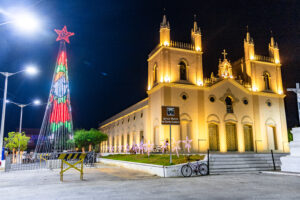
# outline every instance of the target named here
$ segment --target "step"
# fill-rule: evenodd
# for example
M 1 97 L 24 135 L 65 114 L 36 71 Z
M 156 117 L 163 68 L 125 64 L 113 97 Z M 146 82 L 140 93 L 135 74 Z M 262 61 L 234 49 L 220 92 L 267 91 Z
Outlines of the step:
M 238 169 L 210 169 L 210 172 L 211 174 L 216 173 L 224 173 L 228 172 L 226 173 L 233 172 L 243 172 L 258 171 L 273 171 L 273 168 L 267 168 L 269 167 L 262 168 L 258 168 L 252 167 L 254 168 Z M 277 169 L 278 171 L 278 168 Z
M 213 163 L 217 162 L 215 163 L 222 162 L 231 163 L 233 164 L 239 162 L 258 162 L 262 161 L 269 162 L 273 163 L 273 160 L 271 159 L 235 159 L 237 160 L 229 159 L 216 159 L 214 160 L 209 160 L 209 162 Z M 278 163 L 282 162 L 278 159 L 274 159 L 274 160 L 275 163 L 280 162 Z
M 222 158 L 224 159 L 211 159 L 208 161 L 213 162 L 224 162 L 233 163 L 233 164 L 237 162 L 251 162 L 260 161 L 273 162 L 273 160 L 271 159 L 251 159 L 253 158 L 249 159 L 251 158 L 247 159 L 226 159 Z M 274 159 L 275 162 L 280 162 L 280 160 L 278 159 Z
M 210 165 L 210 169 L 235 169 L 252 168 L 269 168 L 267 167 L 273 168 L 273 165 L 271 164 L 238 164 L 234 165 Z
M 208 156 L 213 157 L 272 157 L 272 155 L 270 154 L 211 154 Z M 289 154 L 273 154 L 274 157 L 280 157 L 288 155 Z
M 231 165 L 246 164 L 273 164 L 273 162 L 271 161 L 257 160 L 259 161 L 240 161 L 234 162 L 218 161 L 211 162 L 208 164 L 213 165 Z M 279 162 L 275 162 L 275 164 L 280 164 Z

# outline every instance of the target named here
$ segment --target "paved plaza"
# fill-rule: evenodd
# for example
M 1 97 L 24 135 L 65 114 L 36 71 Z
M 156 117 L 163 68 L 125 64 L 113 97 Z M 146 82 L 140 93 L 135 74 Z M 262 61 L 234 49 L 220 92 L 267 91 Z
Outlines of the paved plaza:
M 161 178 L 140 172 L 112 166 L 100 165 L 100 168 L 85 168 L 84 181 L 79 181 L 79 173 L 75 171 L 66 172 L 63 183 L 59 181 L 59 170 L 47 171 L 21 171 L 5 173 L 0 171 L 0 199 L 4 200 L 23 199 L 21 200 L 31 199 L 80 199 L 84 200 L 89 199 L 110 199 L 108 200 L 118 199 L 209 199 L 300 199 L 300 176 L 292 176 L 256 173 L 219 175 L 214 175 L 202 177 L 182 178 Z

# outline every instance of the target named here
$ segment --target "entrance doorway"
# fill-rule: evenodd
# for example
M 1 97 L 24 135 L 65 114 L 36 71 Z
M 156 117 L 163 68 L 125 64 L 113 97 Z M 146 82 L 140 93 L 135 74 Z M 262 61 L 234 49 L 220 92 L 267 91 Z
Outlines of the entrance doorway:
M 126 145 L 129 145 L 130 147 L 130 137 L 129 133 L 127 133 L 126 138 L 127 142 L 126 140 Z
M 276 127 L 272 126 L 267 126 L 267 132 L 268 142 L 268 146 L 269 150 L 278 150 L 277 137 L 276 131 Z
M 237 139 L 236 124 L 232 123 L 226 123 L 226 139 L 227 147 L 227 151 L 237 151 Z
M 144 138 L 143 131 L 140 131 L 140 143 L 144 143 Z
M 179 141 L 177 140 L 183 141 L 187 139 L 185 138 L 191 139 L 191 123 L 190 121 L 182 120 L 180 126 L 180 133 L 179 138 L 174 135 L 174 137 L 173 137 L 175 141 Z M 183 149 L 184 149 L 184 145 L 185 146 L 183 142 L 180 143 L 180 148 Z
M 154 144 L 155 146 L 159 145 L 159 141 L 160 137 L 159 132 L 159 126 L 158 126 L 154 128 Z
M 209 130 L 209 149 L 212 151 L 219 151 L 219 140 L 218 125 L 216 124 L 209 124 L 208 128 Z
M 244 128 L 244 137 L 245 151 L 254 151 L 253 138 L 252 126 L 250 125 L 244 125 L 243 130 Z

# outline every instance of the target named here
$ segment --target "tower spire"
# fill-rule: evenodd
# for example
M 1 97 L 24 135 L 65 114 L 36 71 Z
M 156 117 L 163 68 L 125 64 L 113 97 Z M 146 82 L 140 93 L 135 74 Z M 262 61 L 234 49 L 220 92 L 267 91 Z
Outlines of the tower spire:
M 197 24 L 196 17 L 196 15 L 194 15 L 194 20 L 193 27 L 191 31 L 191 35 L 192 41 L 195 47 L 195 50 L 198 51 L 202 51 L 202 40 L 201 31 Z
M 273 34 L 271 29 L 270 32 L 271 37 L 270 42 L 270 46 L 273 47 L 274 47 L 274 39 Z
M 269 53 L 270 57 L 274 58 L 274 62 L 277 64 L 281 63 L 280 62 L 279 50 L 278 45 L 279 44 L 275 43 L 272 31 L 271 29 L 271 36 L 269 46 Z
M 197 23 L 196 18 L 196 14 L 194 14 L 194 22 L 192 32 L 194 32 L 196 35 L 196 33 L 201 34 L 200 26 L 199 29 Z
M 160 44 L 165 46 L 169 46 L 170 44 L 170 25 L 165 14 L 164 13 L 162 21 L 160 25 Z
M 246 32 L 247 30 L 246 35 L 246 42 L 250 43 L 250 39 L 251 40 L 249 31 L 248 24 L 246 27 Z
M 161 28 L 170 28 L 170 25 L 168 21 L 167 20 L 166 14 L 164 14 L 163 17 L 162 21 L 160 25 Z

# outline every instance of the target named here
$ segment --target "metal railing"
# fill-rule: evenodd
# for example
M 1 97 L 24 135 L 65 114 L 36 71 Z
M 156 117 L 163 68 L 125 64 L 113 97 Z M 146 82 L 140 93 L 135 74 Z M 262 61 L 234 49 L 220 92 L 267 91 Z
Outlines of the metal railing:
M 6 156 L 5 168 L 5 172 L 15 171 L 26 170 L 36 170 L 49 169 L 47 170 L 57 169 L 61 167 L 61 160 L 58 159 L 60 153 L 42 153 L 44 154 L 39 153 L 34 155 L 28 156 L 27 155 L 22 157 L 21 161 L 17 160 L 16 161 L 15 155 L 9 154 L 11 155 Z M 87 167 L 94 167 L 95 162 L 98 155 L 94 152 L 87 152 L 87 156 L 84 160 L 84 166 Z M 75 163 L 77 161 L 71 161 L 70 159 L 70 163 L 74 162 Z M 68 166 L 64 166 L 64 168 L 66 167 Z
M 273 150 L 271 150 L 271 154 L 272 158 L 273 166 L 274 171 L 276 171 L 276 166 L 273 153 Z
M 274 61 L 275 63 L 274 58 L 268 57 L 267 56 L 255 55 L 254 58 L 255 60 L 260 61 L 274 63 Z
M 195 46 L 193 44 L 180 42 L 172 41 L 171 41 L 169 45 L 171 47 L 190 50 L 195 50 Z
M 190 50 L 195 51 L 196 49 L 194 45 L 189 43 L 180 42 L 174 41 L 170 41 L 170 43 L 168 44 L 162 45 L 164 44 L 158 44 L 150 53 L 148 57 L 151 57 L 160 47 L 164 46 L 176 48 Z
M 208 175 L 210 175 L 210 161 L 209 163 L 210 157 L 210 152 L 208 148 L 207 153 L 207 163 L 208 171 Z

